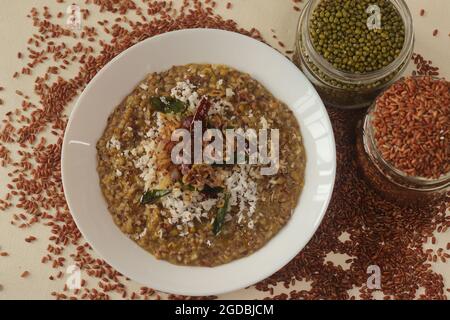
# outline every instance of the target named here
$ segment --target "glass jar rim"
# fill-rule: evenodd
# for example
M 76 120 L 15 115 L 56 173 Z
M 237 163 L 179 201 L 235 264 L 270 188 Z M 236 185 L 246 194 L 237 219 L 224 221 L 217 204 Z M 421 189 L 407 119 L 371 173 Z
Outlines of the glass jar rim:
M 387 76 L 394 70 L 401 68 L 405 61 L 410 59 L 412 55 L 412 49 L 414 45 L 414 30 L 411 13 L 405 1 L 403 0 L 389 0 L 395 7 L 399 13 L 404 23 L 405 29 L 405 40 L 401 51 L 397 57 L 388 65 L 378 70 L 366 73 L 352 73 L 340 70 L 336 68 L 315 50 L 310 34 L 310 17 L 316 7 L 322 0 L 310 0 L 305 6 L 300 18 L 299 24 L 306 20 L 307 28 L 307 32 L 305 32 L 305 39 L 304 43 L 309 52 L 309 56 L 313 63 L 317 66 L 328 76 L 345 83 L 356 84 L 363 82 L 375 82 Z M 299 26 L 299 30 L 301 30 L 301 26 Z
M 405 77 L 402 77 L 393 84 L 381 92 L 374 101 L 367 111 L 364 119 L 363 128 L 364 128 L 363 133 L 367 138 L 366 142 L 368 142 L 373 152 L 370 152 L 371 157 L 374 157 L 377 162 L 381 163 L 384 167 L 388 168 L 391 174 L 396 178 L 404 181 L 411 185 L 429 188 L 432 189 L 450 186 L 450 171 L 436 179 L 417 176 L 408 175 L 404 172 L 396 168 L 393 164 L 386 160 L 384 158 L 381 154 L 376 145 L 374 135 L 375 131 L 371 123 L 378 99 L 391 87 L 397 83 L 404 81 Z M 441 78 L 430 76 L 425 77 L 430 77 L 436 80 L 443 80 Z M 413 78 L 420 78 L 426 76 L 410 76 Z M 376 167 L 381 170 L 377 164 Z

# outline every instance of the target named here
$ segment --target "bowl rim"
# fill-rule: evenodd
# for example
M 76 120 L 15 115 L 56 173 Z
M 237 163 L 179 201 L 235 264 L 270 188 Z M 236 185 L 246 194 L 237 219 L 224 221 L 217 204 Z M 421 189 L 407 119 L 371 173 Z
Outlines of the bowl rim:
M 281 262 L 274 263 L 270 272 L 260 273 L 258 277 L 241 281 L 240 286 L 236 285 L 221 289 L 209 290 L 205 290 L 197 288 L 189 290 L 165 289 L 154 285 L 154 289 L 163 292 L 185 295 L 196 296 L 201 296 L 223 294 L 247 287 L 256 283 L 270 276 L 279 270 L 293 259 L 308 243 L 316 232 L 325 215 L 332 196 L 335 183 L 336 171 L 336 147 L 334 134 L 330 119 L 323 103 L 315 89 L 309 81 L 297 67 L 292 62 L 279 52 L 265 43 L 239 33 L 218 29 L 193 28 L 173 31 L 151 37 L 139 42 L 120 53 L 108 62 L 90 81 L 78 98 L 70 114 L 66 128 L 63 141 L 61 155 L 61 177 L 67 205 L 77 227 L 86 241 L 93 249 L 98 256 L 125 276 L 132 278 L 132 276 L 128 276 L 121 267 L 117 267 L 116 263 L 107 259 L 92 240 L 91 236 L 84 231 L 79 219 L 74 213 L 71 196 L 66 190 L 69 184 L 66 172 L 67 150 L 69 144 L 67 133 L 71 130 L 73 121 L 77 112 L 81 107 L 85 98 L 96 84 L 97 80 L 120 59 L 127 55 L 132 51 L 137 50 L 151 42 L 177 35 L 182 35 L 186 33 L 216 33 L 217 36 L 226 35 L 232 36 L 254 42 L 254 45 L 262 47 L 269 48 L 281 63 L 290 64 L 290 68 L 295 68 L 300 75 L 304 78 L 306 85 L 310 87 L 324 111 L 324 119 L 329 130 L 328 134 L 331 142 L 331 164 L 330 185 L 331 187 L 324 200 L 322 210 L 317 215 L 317 222 L 311 231 L 306 242 L 303 244 L 298 243 L 290 256 L 286 255 Z M 256 252 L 264 249 L 270 241 L 279 236 L 280 230 L 272 239 Z M 297 213 L 298 203 L 293 212 L 293 216 Z M 137 86 L 142 79 L 136 81 Z M 292 111 L 293 107 L 287 104 Z M 246 257 L 251 257 L 255 252 Z M 289 222 L 282 228 L 286 228 Z M 304 192 L 305 186 L 304 185 L 302 192 Z M 240 261 L 238 259 L 231 262 Z M 207 269 L 214 269 L 215 267 Z M 134 280 L 139 283 L 140 281 Z

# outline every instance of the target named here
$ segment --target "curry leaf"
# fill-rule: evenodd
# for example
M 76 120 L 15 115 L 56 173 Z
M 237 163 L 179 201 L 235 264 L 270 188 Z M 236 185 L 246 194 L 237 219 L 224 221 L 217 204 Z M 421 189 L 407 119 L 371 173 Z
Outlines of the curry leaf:
M 213 226 L 213 231 L 216 236 L 221 230 L 225 221 L 225 217 L 229 209 L 229 201 L 231 196 L 228 192 L 225 195 L 224 203 L 223 207 L 219 208 L 216 215 Z
M 164 113 L 180 113 L 185 111 L 186 109 L 186 104 L 179 100 L 175 98 L 171 97 L 151 97 L 150 100 L 151 107 L 156 111 Z
M 154 203 L 158 200 L 167 195 L 171 193 L 171 191 L 169 190 L 149 190 L 144 193 L 141 198 L 141 204 L 149 204 Z
M 212 187 L 206 184 L 201 192 L 209 196 L 217 196 L 217 194 L 223 192 L 224 190 L 224 188 L 220 187 Z
M 182 190 L 187 191 L 196 191 L 196 188 L 190 184 L 185 184 L 181 182 L 182 186 Z

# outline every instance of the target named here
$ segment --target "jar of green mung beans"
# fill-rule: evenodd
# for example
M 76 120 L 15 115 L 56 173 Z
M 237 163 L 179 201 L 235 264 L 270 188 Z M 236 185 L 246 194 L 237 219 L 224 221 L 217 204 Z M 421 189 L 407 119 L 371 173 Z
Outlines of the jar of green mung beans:
M 412 19 L 410 12 L 404 0 L 310 0 L 305 6 L 299 20 L 294 61 L 313 84 L 324 102 L 328 106 L 348 109 L 368 107 L 382 90 L 394 82 L 400 77 L 410 61 L 413 52 L 414 38 Z

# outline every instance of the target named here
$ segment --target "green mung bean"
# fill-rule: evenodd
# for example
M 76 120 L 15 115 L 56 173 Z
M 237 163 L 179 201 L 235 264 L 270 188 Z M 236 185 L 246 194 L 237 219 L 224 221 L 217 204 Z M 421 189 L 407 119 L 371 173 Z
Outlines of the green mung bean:
M 315 50 L 336 68 L 340 70 L 352 73 L 366 73 L 379 70 L 388 65 L 399 55 L 403 47 L 405 38 L 405 28 L 402 18 L 390 0 L 322 0 L 315 9 L 312 16 L 309 31 Z M 372 4 L 380 8 L 380 28 L 369 29 L 368 22 L 375 12 L 365 12 Z

